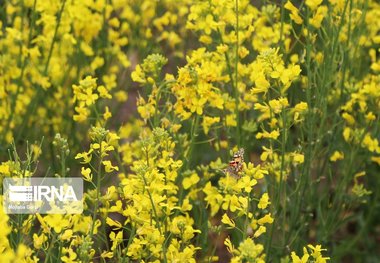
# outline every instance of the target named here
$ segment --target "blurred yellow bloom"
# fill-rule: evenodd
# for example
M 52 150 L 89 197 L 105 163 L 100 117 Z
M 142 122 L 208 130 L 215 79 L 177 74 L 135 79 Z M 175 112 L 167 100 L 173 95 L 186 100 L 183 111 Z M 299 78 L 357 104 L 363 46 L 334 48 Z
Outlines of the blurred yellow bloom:
M 237 126 L 236 115 L 234 114 L 230 114 L 226 116 L 226 125 L 229 126 L 235 127 Z
M 256 238 L 260 236 L 261 235 L 266 232 L 266 227 L 264 226 L 260 226 L 258 230 L 255 231 L 254 236 Z
M 273 130 L 275 131 L 269 132 L 266 131 L 257 133 L 256 138 L 258 139 L 265 138 L 272 139 L 276 139 L 278 138 L 280 134 L 278 130 Z
M 62 230 L 70 226 L 70 222 L 68 218 L 65 217 L 67 216 L 60 214 L 47 214 L 43 219 L 43 220 L 49 227 L 54 229 L 55 232 L 59 234 L 60 232 L 61 234 Z
M 372 138 L 372 136 L 371 135 L 367 133 L 364 137 L 363 141 L 362 142 L 362 146 L 366 148 L 371 152 L 375 152 L 380 153 L 380 149 L 379 142 L 377 139 L 378 138 Z
M 2 162 L 0 165 L 0 174 L 3 176 L 9 176 L 10 174 L 10 168 L 8 162 Z
M 61 240 L 69 240 L 73 235 L 73 231 L 72 229 L 68 229 L 64 231 L 64 232 L 60 237 Z
M 261 93 L 266 93 L 268 90 L 270 86 L 270 83 L 266 80 L 264 76 L 261 75 L 261 76 L 256 79 L 255 82 L 255 87 L 250 91 L 254 94 Z
M 220 121 L 220 117 L 214 117 L 204 116 L 202 122 L 202 126 L 205 133 L 207 135 L 211 126 L 214 124 L 219 122 Z
M 374 155 L 372 158 L 371 156 L 371 160 L 376 163 L 380 166 L 380 156 L 375 157 Z
M 140 65 L 137 65 L 134 71 L 132 72 L 131 77 L 133 81 L 140 83 L 146 83 L 145 74 L 144 74 Z
M 109 93 L 107 89 L 102 85 L 101 85 L 99 86 L 98 86 L 97 90 L 99 93 L 100 97 L 105 98 L 111 99 L 112 97 Z
M 310 19 L 309 23 L 316 28 L 320 28 L 321 26 L 322 21 L 327 14 L 328 13 L 328 9 L 327 6 L 319 6 L 316 12 L 312 18 Z
M 196 185 L 199 181 L 200 180 L 199 176 L 195 173 L 194 173 L 189 176 L 191 177 L 186 177 L 184 178 L 182 183 L 184 188 L 185 189 L 187 190 L 188 189 L 194 185 Z
M 330 161 L 335 162 L 339 160 L 345 159 L 344 158 L 344 154 L 342 152 L 338 151 L 334 151 L 334 152 L 330 157 Z
M 284 6 L 285 8 L 286 9 L 290 11 L 291 11 L 290 18 L 297 24 L 301 24 L 303 23 L 303 19 L 299 16 L 299 12 L 297 8 L 289 1 L 288 0 Z
M 308 104 L 305 102 L 300 102 L 294 106 L 294 110 L 297 112 L 303 112 L 307 110 L 308 108 Z
M 345 128 L 344 128 L 343 132 L 343 136 L 346 142 L 350 142 L 348 141 L 351 140 L 352 132 L 353 132 L 351 128 L 347 127 Z
M 103 115 L 104 120 L 107 120 L 112 117 L 112 115 L 110 111 L 109 112 L 109 108 L 107 105 L 105 109 L 106 110 Z
M 293 161 L 297 164 L 302 164 L 304 161 L 304 155 L 299 153 L 294 152 L 293 154 L 292 152 Z
M 322 0 L 306 0 L 305 4 L 312 10 L 314 10 L 324 1 Z

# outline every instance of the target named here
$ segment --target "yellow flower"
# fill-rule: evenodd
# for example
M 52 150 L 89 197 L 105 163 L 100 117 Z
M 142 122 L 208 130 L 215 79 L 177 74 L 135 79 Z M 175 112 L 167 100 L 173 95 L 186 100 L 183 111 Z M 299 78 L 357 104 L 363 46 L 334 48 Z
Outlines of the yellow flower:
M 240 253 L 240 256 L 241 260 L 237 262 L 253 262 L 264 263 L 265 254 L 263 254 L 264 248 L 264 246 L 260 244 L 255 244 L 252 238 L 247 238 L 239 244 L 239 248 L 238 249 Z
M 119 222 L 114 220 L 109 217 L 107 217 L 106 220 L 106 224 L 112 227 L 114 227 L 114 229 L 118 229 L 122 228 L 122 224 Z
M 104 165 L 105 169 L 106 172 L 109 173 L 115 170 L 118 171 L 119 171 L 119 168 L 117 166 L 113 166 L 111 162 L 112 161 L 107 160 L 105 161 L 103 161 L 102 164 Z
M 322 250 L 321 245 L 312 246 L 314 245 L 309 244 L 308 247 L 311 252 L 310 254 L 307 249 L 307 248 L 304 247 L 303 250 L 303 255 L 301 259 L 294 251 L 291 254 L 292 262 L 295 263 L 305 263 L 309 262 L 309 258 L 313 258 L 311 260 L 312 262 L 325 263 L 331 258 L 327 257 L 323 257 L 321 253 L 321 251 L 323 251 L 327 249 L 323 249 Z
M 99 93 L 100 97 L 105 98 L 111 99 L 112 98 L 111 94 L 109 94 L 108 90 L 102 85 L 100 85 L 97 89 L 97 90 Z
M 62 254 L 64 254 L 65 255 L 61 257 L 62 262 L 74 263 L 77 257 L 77 255 L 73 250 L 72 248 L 67 248 L 63 247 L 62 250 Z M 68 256 L 66 255 L 67 253 L 68 255 Z
M 252 88 L 251 92 L 254 94 L 260 93 L 264 93 L 265 94 L 268 90 L 270 86 L 270 84 L 265 78 L 263 75 L 260 75 L 255 81 L 255 88 Z
M 248 49 L 243 46 L 242 45 L 239 49 L 239 56 L 242 60 L 244 58 L 250 53 Z
M 195 97 L 192 101 L 192 106 L 191 104 L 190 110 L 191 112 L 195 112 L 199 115 L 202 115 L 203 113 L 203 108 L 207 100 L 206 98 L 195 99 Z
M 89 45 L 83 41 L 82 41 L 80 45 L 80 48 L 86 56 L 90 56 L 89 57 L 94 55 L 94 52 L 90 45 Z
M 103 115 L 104 120 L 107 120 L 112 117 L 112 115 L 110 111 L 109 112 L 109 108 L 110 107 L 106 106 L 106 110 Z
M 346 112 L 345 111 L 342 115 L 342 118 L 346 120 L 346 121 L 349 125 L 353 125 L 355 124 L 355 120 L 353 116 Z
M 351 191 L 352 191 L 352 193 L 359 197 L 362 197 L 363 196 L 372 194 L 372 192 L 367 190 L 368 189 L 365 189 L 363 184 L 356 182 L 355 182 L 353 187 Z
M 316 262 L 323 263 L 327 261 L 325 260 L 331 259 L 327 257 L 325 258 L 322 257 L 321 251 L 325 251 L 328 249 L 322 249 L 321 245 L 318 245 L 314 246 L 310 244 L 308 246 L 312 251 L 311 256 L 312 256 L 318 261 Z
M 132 72 L 131 77 L 133 81 L 140 83 L 146 83 L 145 75 L 140 65 L 137 65 L 134 71 Z
M 307 254 L 305 254 L 301 257 L 303 258 L 298 257 L 295 252 L 291 252 L 291 256 L 292 260 L 293 263 L 308 263 L 309 255 Z
M 211 117 L 205 116 L 203 117 L 202 126 L 205 134 L 207 135 L 211 126 L 214 124 L 219 122 L 220 121 L 220 117 Z
M 102 258 L 113 258 L 114 254 L 115 253 L 111 252 L 103 251 L 101 255 Z
M 223 54 L 228 51 L 228 45 L 224 44 L 221 44 L 217 46 L 217 50 L 218 52 Z
M 291 11 L 290 18 L 297 24 L 301 24 L 303 23 L 303 19 L 299 16 L 299 10 L 289 1 L 288 0 L 284 6 L 287 10 Z
M 308 108 L 308 104 L 305 102 L 301 102 L 297 104 L 294 107 L 294 111 L 302 113 L 300 112 L 302 112 L 306 111 Z
M 343 153 L 338 151 L 334 151 L 334 152 L 330 157 L 330 161 L 335 162 L 339 160 L 340 160 L 344 159 L 344 155 Z
M 190 177 L 186 177 L 184 178 L 182 183 L 184 188 L 185 189 L 187 190 L 188 189 L 194 185 L 196 185 L 199 181 L 200 180 L 199 176 L 195 173 L 192 173 Z
M 343 131 L 343 136 L 345 141 L 348 142 L 351 140 L 353 131 L 352 130 L 351 128 L 347 127 L 345 127 Z
M 320 28 L 321 26 L 322 21 L 327 14 L 328 13 L 328 9 L 327 6 L 319 6 L 316 12 L 312 18 L 310 19 L 309 23 L 316 28 Z
M 92 181 L 92 177 L 91 170 L 90 168 L 86 168 L 86 170 L 83 166 L 81 169 L 81 173 L 83 176 L 85 181 L 91 182 Z
M 128 96 L 127 92 L 123 91 L 124 90 L 120 90 L 118 91 L 117 91 L 114 93 L 115 97 L 118 102 L 126 102 L 128 98 Z
M 322 0 L 306 0 L 305 4 L 312 10 L 314 10 L 324 1 Z
M 2 175 L 9 176 L 10 174 L 10 168 L 8 162 L 4 162 L 0 164 L 0 174 Z
M 39 249 L 42 247 L 43 243 L 47 241 L 47 237 L 42 233 L 39 237 L 35 232 L 33 235 L 33 244 L 34 248 L 38 250 Z
M 302 164 L 304 161 L 304 155 L 299 153 L 294 152 L 294 153 L 291 154 L 293 158 L 293 161 L 297 164 Z
M 224 214 L 223 214 L 221 222 L 227 225 L 232 228 L 236 228 L 234 227 L 236 226 L 234 221 L 230 219 L 226 213 Z
M 229 253 L 233 254 L 234 250 L 235 250 L 233 245 L 229 237 L 227 237 L 224 242 L 224 243 L 226 246 Z
M 33 160 L 36 161 L 41 154 L 42 152 L 42 150 L 39 145 L 35 144 L 32 144 L 31 147 L 31 149 L 33 153 Z
M 91 149 L 87 152 L 79 153 L 75 156 L 75 159 L 79 159 L 83 158 L 82 164 L 85 164 L 90 162 L 92 158 L 92 155 L 93 149 Z
M 61 233 L 62 230 L 70 226 L 70 222 L 64 215 L 60 214 L 48 214 L 50 215 L 46 215 L 43 219 L 50 228 L 53 228 L 56 233 Z
M 220 147 L 224 149 L 227 149 L 228 147 L 228 141 L 224 140 L 220 141 Z
M 110 207 L 109 210 L 109 212 L 121 212 L 122 210 L 122 204 L 121 200 L 117 200 L 115 205 Z
M 264 209 L 270 204 L 269 199 L 268 193 L 264 193 L 260 199 L 259 201 L 258 208 L 263 209 Z
M 370 134 L 367 133 L 364 137 L 363 141 L 362 142 L 362 147 L 368 148 L 367 149 L 371 152 L 375 152 L 380 153 L 379 141 L 375 138 L 372 138 Z
M 36 214 L 36 216 L 39 222 L 40 223 L 44 233 L 50 233 L 50 228 L 46 223 L 40 214 Z
M 65 230 L 63 234 L 60 236 L 60 240 L 69 240 L 73 235 L 73 231 L 72 229 L 68 229 L 66 230 Z
M 274 220 L 271 216 L 271 214 L 268 214 L 266 215 L 262 218 L 261 218 L 256 222 L 260 225 L 267 224 L 265 223 L 271 224 L 275 221 Z
M 234 114 L 230 114 L 226 116 L 226 125 L 228 126 L 235 127 L 237 126 L 236 115 Z
M 99 68 L 103 66 L 104 64 L 104 59 L 101 57 L 97 57 L 99 56 L 95 57 L 91 63 L 91 66 L 90 66 L 93 71 L 94 71 Z
M 112 243 L 111 251 L 114 251 L 118 245 L 119 244 L 123 241 L 123 231 L 120 231 L 116 234 L 112 231 L 109 236 L 112 242 Z
M 270 149 L 264 146 L 262 146 L 263 150 L 264 150 L 260 156 L 260 160 L 265 162 L 268 158 L 268 156 L 270 161 L 273 157 L 272 158 L 273 154 L 273 150 L 271 147 Z
M 380 156 L 375 157 L 374 155 L 372 158 L 371 156 L 371 160 L 379 165 L 380 165 Z
M 256 238 L 260 236 L 262 234 L 266 232 L 266 227 L 264 226 L 260 226 L 258 230 L 255 231 L 254 236 Z
M 376 120 L 376 115 L 373 114 L 373 112 L 367 112 L 369 113 L 365 115 L 366 121 L 370 122 Z
M 203 191 L 206 195 L 205 200 L 207 203 L 211 208 L 211 215 L 213 216 L 218 212 L 220 207 L 223 200 L 223 196 L 218 192 L 217 188 L 216 188 L 212 186 L 210 180 L 209 183 L 208 181 L 203 189 Z
M 75 107 L 75 110 L 78 114 L 73 115 L 73 120 L 78 122 L 82 122 L 86 121 L 90 113 L 90 111 L 82 105 L 82 106 Z
M 280 134 L 278 129 L 276 130 L 275 130 L 271 132 L 270 133 L 266 131 L 257 133 L 256 138 L 258 139 L 265 138 L 272 139 L 276 139 L 278 138 Z

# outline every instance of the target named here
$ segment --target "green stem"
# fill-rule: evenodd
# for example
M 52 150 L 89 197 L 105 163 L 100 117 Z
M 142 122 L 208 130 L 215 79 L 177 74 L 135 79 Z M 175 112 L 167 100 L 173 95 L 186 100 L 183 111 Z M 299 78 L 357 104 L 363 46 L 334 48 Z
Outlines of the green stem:
M 18 134 L 16 137 L 16 141 L 17 141 L 21 138 L 23 131 L 23 130 L 28 123 L 30 116 L 33 116 L 36 110 L 40 100 L 42 96 L 41 96 L 43 92 L 44 91 L 42 87 L 38 86 L 38 89 L 36 94 L 32 99 L 30 103 L 27 108 L 25 117 L 24 118 L 19 129 Z M 63 13 L 66 2 L 66 0 L 63 0 L 61 7 L 57 16 L 57 22 L 54 33 L 52 41 L 50 46 L 48 55 L 43 74 L 46 77 L 55 43 L 56 42 L 58 34 L 58 30 L 61 22 L 61 18 Z
M 96 200 L 94 200 L 94 207 L 92 220 L 92 224 L 90 232 L 90 239 L 92 240 L 94 233 L 95 224 L 98 213 L 99 202 L 100 196 L 100 188 L 102 173 L 102 147 L 101 145 L 102 141 L 100 141 L 99 156 L 98 168 L 97 172 L 96 187 Z
M 241 137 L 241 123 L 239 111 L 239 101 L 240 97 L 238 87 L 238 73 L 239 53 L 239 6 L 238 4 L 239 0 L 236 0 L 235 2 L 236 30 L 236 44 L 235 57 L 236 55 L 235 62 L 235 86 L 234 90 L 235 104 L 235 113 L 237 121 L 236 136 L 237 144 L 239 148 L 241 145 L 242 138 Z M 232 78 L 231 81 L 233 81 Z

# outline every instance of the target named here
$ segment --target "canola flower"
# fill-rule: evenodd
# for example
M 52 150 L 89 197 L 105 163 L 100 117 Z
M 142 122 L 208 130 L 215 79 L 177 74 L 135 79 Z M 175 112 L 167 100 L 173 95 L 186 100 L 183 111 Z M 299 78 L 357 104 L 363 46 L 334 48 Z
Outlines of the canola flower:
M 380 66 L 379 58 L 380 6 L 376 1 L 348 0 L 318 0 L 254 3 L 248 0 L 172 1 L 142 1 L 128 0 L 106 1 L 27 0 L 6 2 L 0 14 L 0 182 L 6 177 L 54 176 L 83 178 L 85 185 L 83 214 L 77 215 L 6 215 L 0 206 L 0 217 L 3 227 L 0 237 L 0 262 L 256 262 L 339 262 L 350 257 L 355 263 L 376 258 L 377 215 L 380 159 L 379 126 L 380 99 L 378 90 Z M 235 150 L 244 147 L 244 158 L 233 158 Z M 236 174 L 225 168 L 238 166 Z

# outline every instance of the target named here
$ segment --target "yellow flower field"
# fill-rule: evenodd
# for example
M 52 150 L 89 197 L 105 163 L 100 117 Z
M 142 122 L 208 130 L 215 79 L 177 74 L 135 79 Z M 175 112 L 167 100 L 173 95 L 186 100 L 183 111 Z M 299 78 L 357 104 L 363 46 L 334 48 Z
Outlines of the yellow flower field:
M 380 262 L 380 256 L 380 4 L 375 0 L 309 0 L 303 1 L 187 0 L 6 0 L 0 6 L 0 220 L 0 263 L 15 262 L 254 262 L 304 263 L 309 262 Z M 83 212 L 78 214 L 33 213 L 15 214 L 7 213 L 3 180 L 7 178 L 35 178 L 83 178 Z

